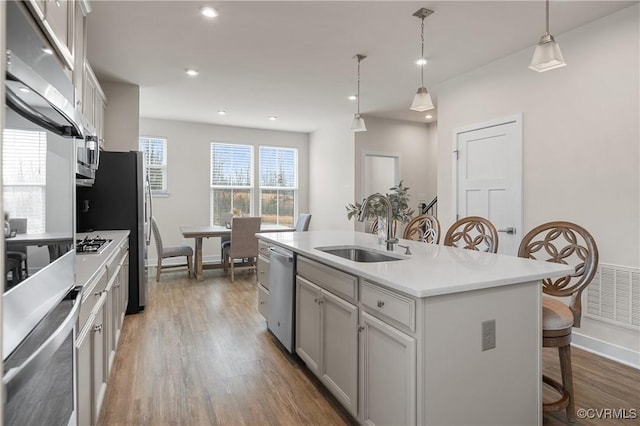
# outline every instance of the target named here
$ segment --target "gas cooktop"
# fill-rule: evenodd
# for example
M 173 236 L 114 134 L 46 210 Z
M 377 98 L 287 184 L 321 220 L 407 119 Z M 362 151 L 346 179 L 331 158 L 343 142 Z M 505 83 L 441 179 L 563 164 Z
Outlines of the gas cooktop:
M 104 250 L 112 240 L 110 239 L 101 238 L 100 236 L 88 236 L 83 239 L 76 240 L 76 254 L 101 254 Z

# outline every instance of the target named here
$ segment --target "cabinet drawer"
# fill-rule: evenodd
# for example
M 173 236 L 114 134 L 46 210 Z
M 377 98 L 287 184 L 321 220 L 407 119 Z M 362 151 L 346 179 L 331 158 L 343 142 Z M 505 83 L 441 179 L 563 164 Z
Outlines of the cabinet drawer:
M 258 285 L 258 310 L 263 317 L 267 320 L 269 313 L 269 305 L 268 301 L 269 295 L 269 291 L 261 285 Z
M 267 243 L 261 240 L 259 240 L 259 255 L 260 255 L 268 259 L 269 259 L 270 254 L 269 249 L 270 245 Z
M 269 290 L 270 259 L 266 258 L 261 255 L 258 255 L 257 270 L 258 271 L 257 276 L 258 283 L 262 285 L 265 289 Z
M 390 319 L 399 325 L 406 327 L 413 332 L 415 331 L 415 300 L 380 287 L 363 279 L 361 283 L 360 297 L 361 303 L 373 314 L 386 320 Z
M 81 330 L 99 300 L 102 293 L 105 289 L 108 280 L 106 268 L 103 268 L 99 276 L 83 289 L 83 297 L 79 315 L 79 325 L 78 330 Z
M 314 261 L 298 256 L 297 259 L 297 274 L 307 279 L 317 285 L 329 291 L 353 302 L 357 301 L 357 279 L 356 277 Z

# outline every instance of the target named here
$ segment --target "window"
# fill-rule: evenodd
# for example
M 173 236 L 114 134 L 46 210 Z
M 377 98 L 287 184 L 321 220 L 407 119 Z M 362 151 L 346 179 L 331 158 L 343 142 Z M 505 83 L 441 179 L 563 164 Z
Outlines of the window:
M 47 139 L 46 132 L 9 129 L 5 129 L 3 135 L 2 175 L 4 182 L 4 191 L 3 195 L 5 208 L 10 205 L 12 210 L 6 212 L 11 218 L 27 218 L 27 233 L 45 233 L 46 197 L 46 175 Z
M 297 150 L 290 148 L 267 147 L 261 146 L 259 150 L 260 208 L 263 223 L 294 226 L 296 206 L 297 186 Z
M 222 214 L 233 212 L 244 215 L 251 215 L 252 209 L 254 163 L 254 152 L 253 146 L 235 144 L 211 143 L 211 223 L 215 225 L 222 225 L 221 218 Z
M 152 192 L 157 193 L 167 193 L 167 139 L 163 138 L 143 137 L 139 137 L 139 150 L 143 152 L 146 170 Z

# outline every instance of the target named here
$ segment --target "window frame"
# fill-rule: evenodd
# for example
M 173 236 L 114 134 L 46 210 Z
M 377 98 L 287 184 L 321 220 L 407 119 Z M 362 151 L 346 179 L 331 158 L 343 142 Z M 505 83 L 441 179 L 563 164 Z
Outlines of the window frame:
M 209 219 L 210 226 L 223 225 L 222 223 L 215 224 L 215 190 L 230 190 L 231 210 L 234 210 L 234 190 L 249 191 L 248 200 L 249 198 L 249 215 L 253 216 L 255 211 L 255 175 L 256 171 L 255 162 L 256 150 L 254 145 L 250 144 L 242 143 L 221 142 L 211 141 L 209 149 L 209 160 L 210 164 L 209 183 L 210 204 Z M 248 176 L 249 178 L 249 185 L 228 185 L 214 184 L 214 146 L 220 145 L 249 148 L 250 155 L 249 170 Z
M 295 147 L 286 146 L 258 145 L 258 169 L 257 173 L 259 178 L 257 187 L 258 209 L 262 217 L 263 212 L 262 209 L 262 191 L 276 191 L 276 199 L 279 199 L 280 195 L 280 191 L 293 191 L 293 196 L 294 200 L 293 205 L 293 211 L 292 224 L 289 226 L 295 226 L 298 214 L 299 194 L 299 162 L 298 158 L 299 150 Z M 294 186 L 279 186 L 267 185 L 263 186 L 260 179 L 260 165 L 261 155 L 260 151 L 263 149 L 280 150 L 293 152 L 293 162 L 294 182 Z M 280 203 L 276 201 L 276 225 L 282 225 L 280 213 Z
M 3 197 L 12 196 L 14 192 L 20 192 L 20 188 L 27 189 L 37 189 L 43 202 L 37 204 L 41 206 L 41 211 L 37 212 L 13 212 L 9 213 L 9 217 L 23 217 L 27 218 L 27 233 L 44 233 L 46 229 L 47 199 L 47 163 L 48 147 L 47 132 L 42 130 L 10 128 L 2 129 L 3 151 L 10 140 L 19 139 L 20 135 L 16 135 L 12 137 L 8 137 L 8 133 L 28 133 L 37 134 L 38 149 L 34 151 L 38 157 L 30 160 L 43 163 L 38 167 L 44 167 L 40 174 L 44 176 L 44 180 L 39 182 L 26 180 L 21 182 L 11 183 L 4 182 L 4 190 Z M 2 162 L 9 160 L 2 154 Z M 24 140 L 19 143 L 23 146 L 26 142 Z M 35 138 L 29 142 L 35 142 Z
M 160 190 L 151 188 L 151 195 L 154 197 L 166 197 L 169 195 L 168 188 L 168 138 L 163 136 L 147 136 L 141 135 L 139 138 L 139 143 L 138 145 L 139 149 L 143 154 L 143 158 L 146 176 L 147 179 L 150 174 L 150 170 L 153 169 L 160 170 L 162 177 L 162 184 L 163 188 Z M 142 145 L 144 139 L 151 141 L 153 140 L 162 141 L 163 163 L 159 165 L 152 165 L 148 163 L 146 152 Z

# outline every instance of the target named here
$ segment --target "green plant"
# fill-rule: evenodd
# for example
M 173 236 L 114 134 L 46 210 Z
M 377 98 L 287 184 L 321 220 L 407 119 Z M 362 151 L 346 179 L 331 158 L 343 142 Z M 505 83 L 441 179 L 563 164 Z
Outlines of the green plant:
M 391 193 L 386 194 L 390 201 L 392 206 L 392 215 L 394 220 L 403 223 L 407 223 L 411 218 L 414 213 L 413 209 L 409 208 L 409 196 L 408 191 L 410 188 L 403 186 L 403 179 L 398 184 L 390 188 Z M 365 218 L 370 219 L 379 216 L 386 216 L 387 212 L 387 206 L 377 200 L 373 200 L 366 206 L 365 213 Z M 348 220 L 357 215 L 362 207 L 361 202 L 350 203 L 346 207 Z

